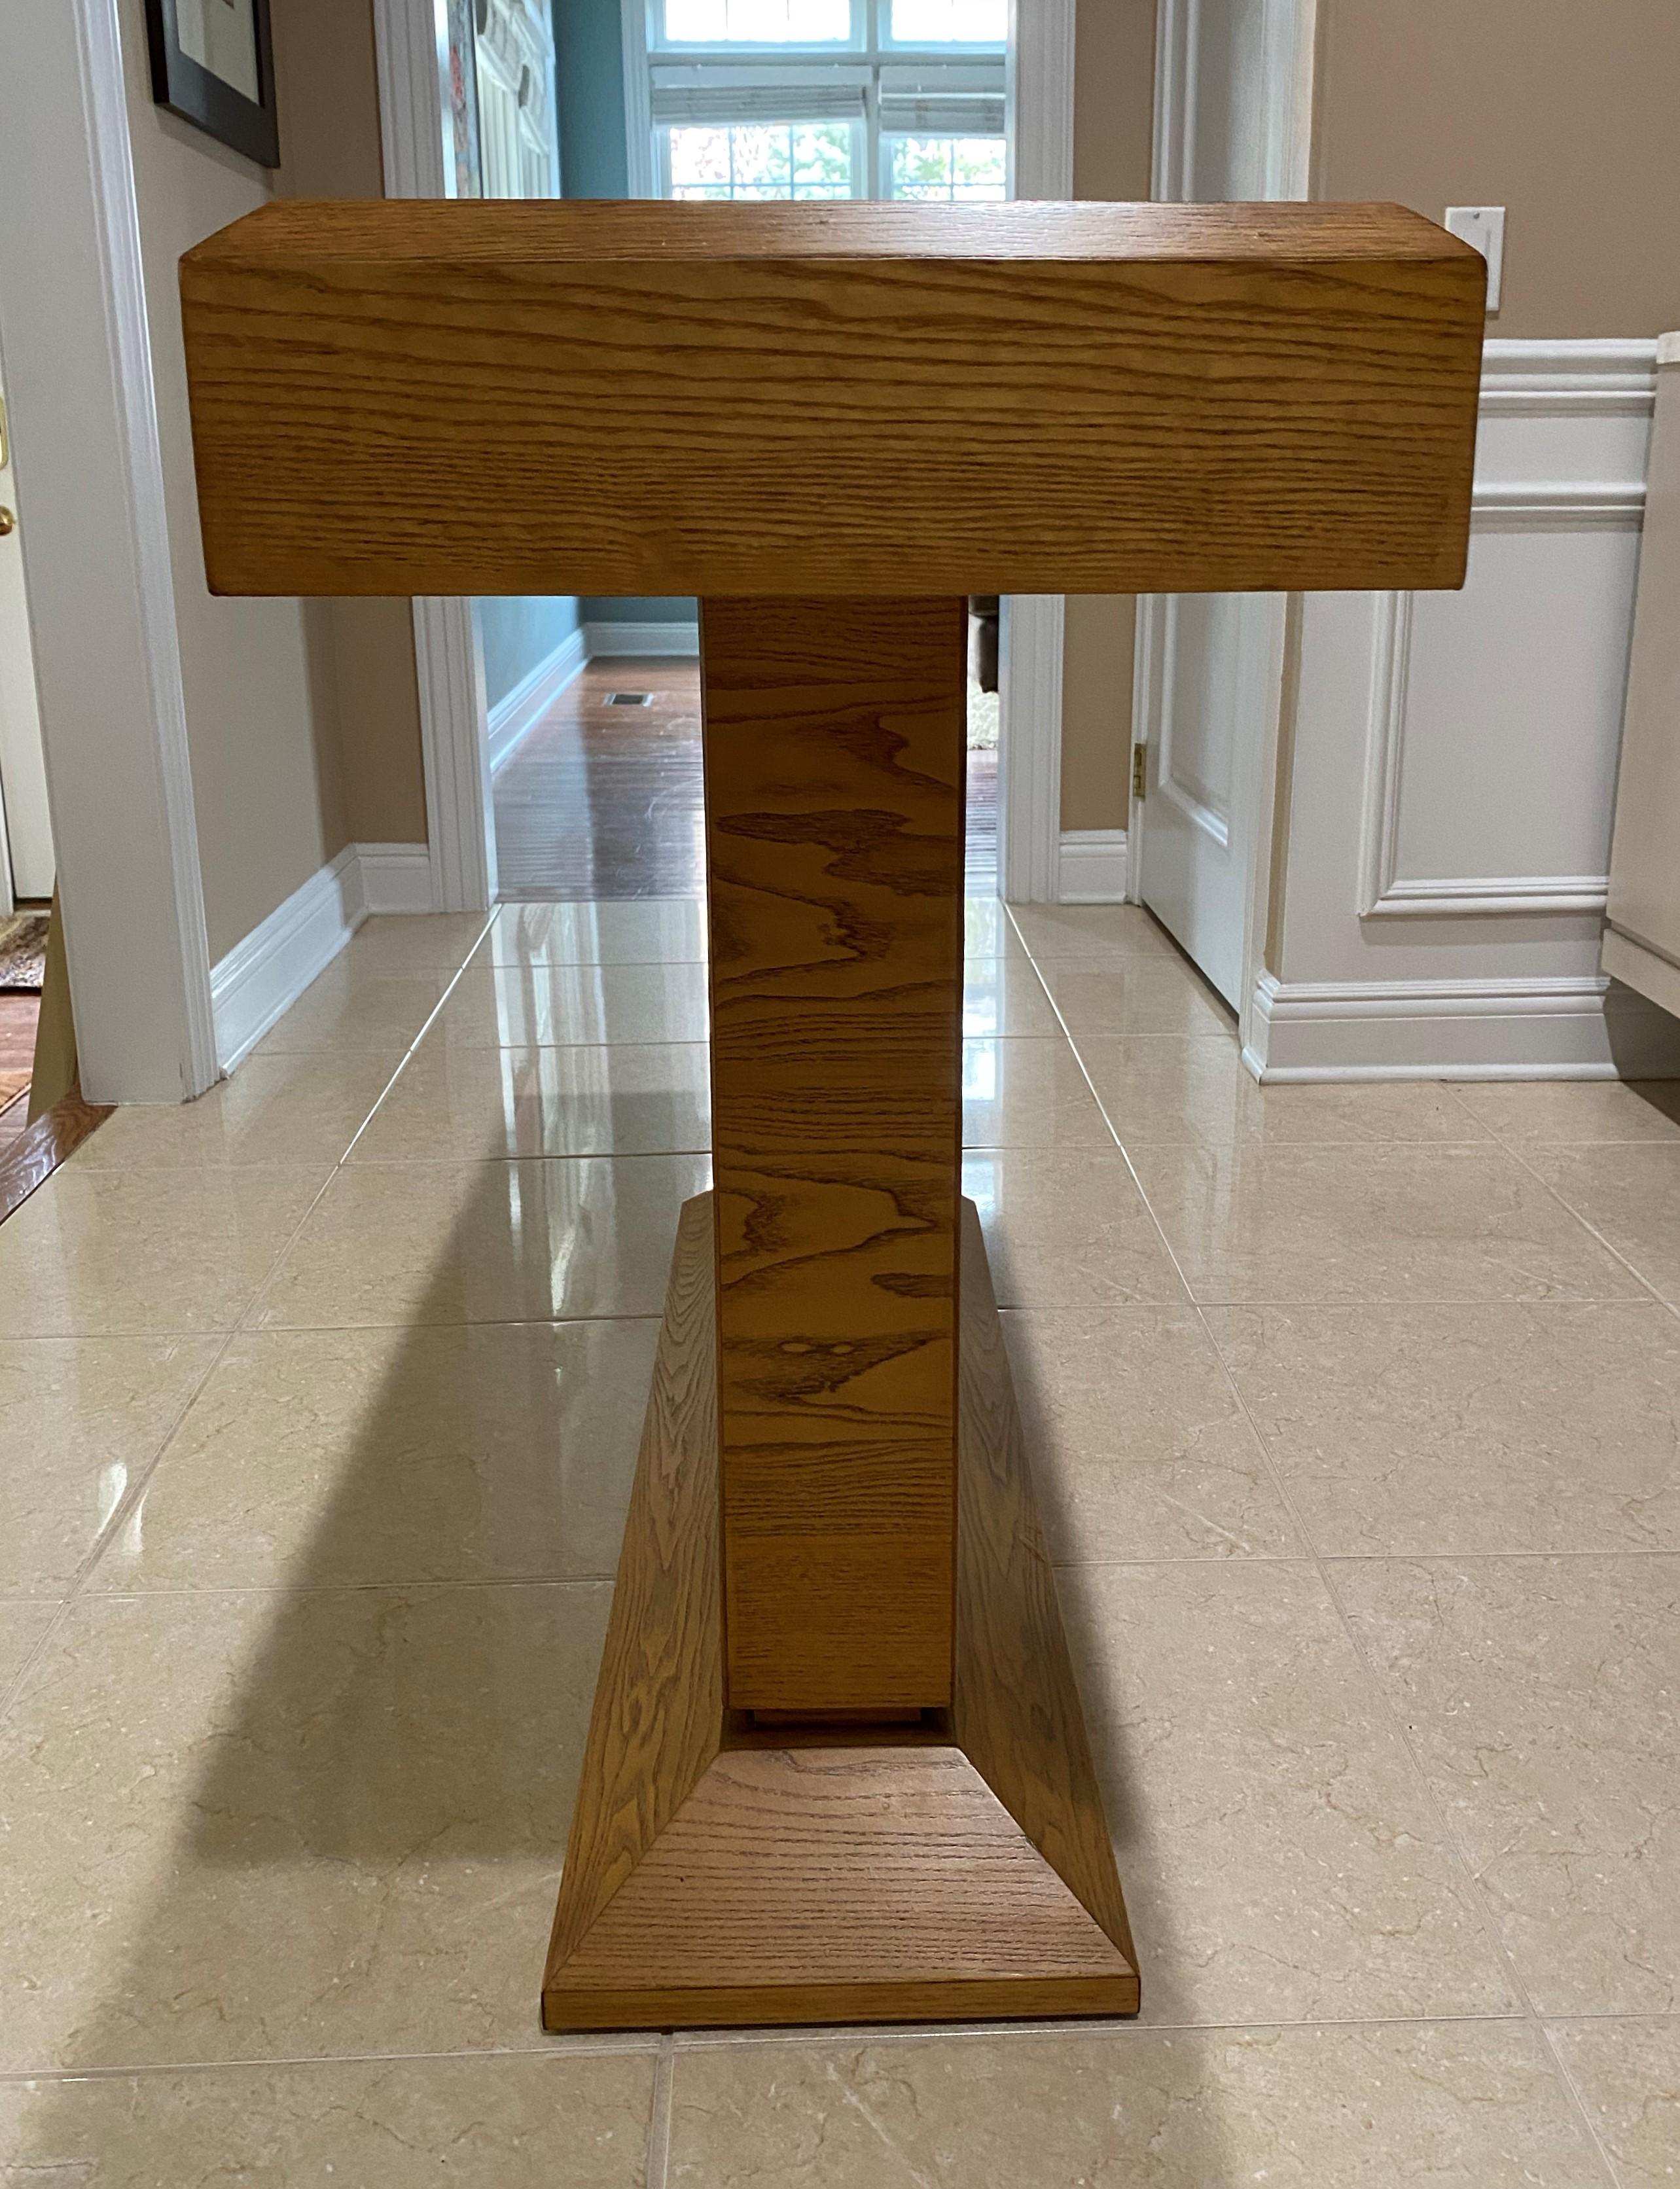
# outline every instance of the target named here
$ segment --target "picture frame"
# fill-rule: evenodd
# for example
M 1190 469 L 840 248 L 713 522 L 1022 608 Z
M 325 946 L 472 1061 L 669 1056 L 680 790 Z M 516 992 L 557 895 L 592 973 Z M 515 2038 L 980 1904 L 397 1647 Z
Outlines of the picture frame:
M 278 167 L 280 153 L 270 26 L 270 0 L 145 0 L 154 101 L 262 167 Z

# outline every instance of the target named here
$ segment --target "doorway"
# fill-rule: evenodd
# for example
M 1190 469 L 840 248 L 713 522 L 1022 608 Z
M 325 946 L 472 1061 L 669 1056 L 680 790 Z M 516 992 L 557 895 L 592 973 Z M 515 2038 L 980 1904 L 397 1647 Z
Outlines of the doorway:
M 502 121 L 485 122 L 478 71 L 485 40 L 552 32 L 554 155 L 568 195 L 760 198 L 886 196 L 946 201 L 1071 195 L 1074 0 L 570 0 L 549 15 L 546 0 L 376 0 L 388 195 L 539 194 L 526 173 L 531 150 L 495 160 L 516 118 L 528 134 L 546 90 L 542 57 L 496 64 Z M 434 907 L 464 910 L 546 886 L 645 892 L 665 871 L 699 789 L 698 648 L 693 602 L 416 602 Z M 1054 896 L 1059 823 L 1060 602 L 1005 602 L 1002 698 L 982 684 L 971 713 L 971 887 L 996 890 L 1000 863 L 1014 896 Z M 555 798 L 599 785 L 606 813 L 639 796 L 649 868 L 615 874 L 604 840 L 637 835 L 622 819 L 587 847 Z M 571 830 L 571 845 L 546 878 L 530 857 L 555 823 Z M 608 692 L 647 693 L 648 709 L 607 708 Z M 433 23 L 448 28 L 448 63 L 440 71 Z M 501 643 L 523 622 L 521 653 Z
M 883 199 L 952 204 L 1001 200 L 1009 194 L 1007 0 L 629 0 L 619 54 L 578 34 L 585 9 L 560 14 L 555 90 L 562 120 L 558 166 L 568 195 L 648 195 L 687 202 Z M 700 894 L 705 880 L 696 602 L 600 600 L 549 604 L 547 624 L 557 634 L 552 687 L 509 741 L 495 734 L 503 665 L 489 678 L 498 886 L 502 898 L 613 898 Z M 970 653 L 969 886 L 995 891 L 998 732 L 997 601 L 976 602 Z M 479 627 L 488 665 L 512 604 L 480 602 Z M 475 165 L 486 195 L 535 194 L 496 185 L 481 150 Z M 602 112 L 624 115 L 622 142 L 609 142 Z
M 1288 610 L 1287 597 L 1257 593 L 1143 597 L 1139 602 L 1134 738 L 1140 749 L 1132 811 L 1133 887 L 1223 998 L 1245 1019 L 1252 1008 L 1269 877 L 1262 870 L 1269 833 Z M 1281 200 L 1307 196 L 1316 0 L 1162 0 L 1157 48 L 1154 197 L 1177 201 Z

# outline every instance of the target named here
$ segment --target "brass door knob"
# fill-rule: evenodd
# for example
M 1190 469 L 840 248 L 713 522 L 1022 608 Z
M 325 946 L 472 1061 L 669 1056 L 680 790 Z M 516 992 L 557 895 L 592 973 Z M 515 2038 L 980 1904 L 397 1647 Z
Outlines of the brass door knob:
M 8 536 L 15 529 L 17 522 L 14 511 L 0 504 L 0 539 Z

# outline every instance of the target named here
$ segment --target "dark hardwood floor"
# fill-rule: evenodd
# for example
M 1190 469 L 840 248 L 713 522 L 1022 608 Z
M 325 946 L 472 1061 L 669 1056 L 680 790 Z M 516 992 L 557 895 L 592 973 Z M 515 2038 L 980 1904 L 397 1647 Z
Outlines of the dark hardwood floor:
M 704 823 L 699 668 L 696 662 L 621 659 L 594 663 L 573 683 L 500 771 L 494 784 L 501 894 L 503 899 L 573 901 L 699 895 L 704 888 Z M 970 754 L 968 885 L 980 891 L 996 886 L 996 753 Z M 645 707 L 608 704 L 610 692 L 648 692 L 652 703 Z
M 40 1002 L 38 993 L 0 993 L 0 1151 L 24 1130 Z

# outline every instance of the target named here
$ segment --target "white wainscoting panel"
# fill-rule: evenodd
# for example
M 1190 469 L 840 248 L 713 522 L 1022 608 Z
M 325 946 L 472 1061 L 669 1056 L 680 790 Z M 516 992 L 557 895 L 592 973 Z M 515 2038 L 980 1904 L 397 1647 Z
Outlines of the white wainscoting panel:
M 590 656 L 585 632 L 580 627 L 487 712 L 490 768 L 493 773 L 501 768 L 565 688 L 581 673 Z
M 1123 830 L 1062 831 L 1059 848 L 1059 902 L 1067 904 L 1102 904 L 1125 902 L 1128 883 L 1128 833 Z
M 1598 961 L 1655 389 L 1654 343 L 1490 342 L 1485 364 L 1468 579 L 1460 593 L 1309 595 L 1303 606 L 1281 958 L 1259 980 L 1248 1061 L 1268 1078 L 1509 1075 L 1542 1077 L 1680 1071 L 1680 1029 L 1602 981 Z

